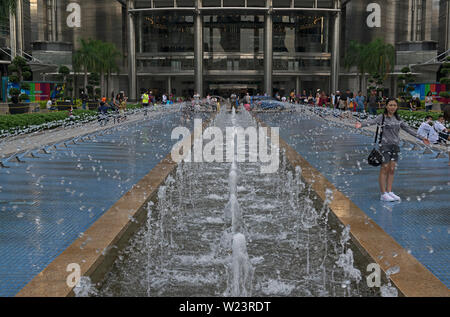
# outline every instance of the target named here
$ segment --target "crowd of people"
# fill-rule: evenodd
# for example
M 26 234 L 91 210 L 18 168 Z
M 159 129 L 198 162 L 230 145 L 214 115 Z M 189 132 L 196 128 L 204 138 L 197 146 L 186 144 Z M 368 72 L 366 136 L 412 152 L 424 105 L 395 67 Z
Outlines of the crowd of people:
M 360 112 L 366 112 L 375 115 L 378 109 L 384 109 L 387 103 L 388 97 L 379 95 L 376 90 L 372 90 L 367 97 L 361 92 L 363 91 L 353 92 L 349 89 L 345 91 L 337 91 L 331 94 L 327 94 L 324 90 L 317 89 L 314 94 L 311 90 L 309 93 L 304 89 L 299 95 L 295 91 L 291 91 L 289 95 L 283 96 L 277 92 L 274 97 L 280 101 L 285 102 L 306 104 L 316 106 L 333 108 L 347 111 Z M 415 95 L 408 101 L 402 95 L 398 99 L 399 107 L 403 109 L 408 109 L 411 111 L 417 111 L 422 108 L 427 112 L 431 111 L 434 103 L 434 97 L 430 91 L 424 99 L 423 106 L 419 96 Z

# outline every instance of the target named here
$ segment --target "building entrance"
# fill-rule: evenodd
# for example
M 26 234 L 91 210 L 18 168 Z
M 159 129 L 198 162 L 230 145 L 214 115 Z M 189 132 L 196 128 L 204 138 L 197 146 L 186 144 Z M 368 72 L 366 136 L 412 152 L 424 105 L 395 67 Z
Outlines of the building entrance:
M 261 93 L 263 84 L 262 81 L 241 81 L 237 82 L 233 81 L 231 82 L 209 82 L 207 85 L 208 89 L 207 94 L 220 96 L 225 98 L 229 98 L 233 93 L 240 96 L 244 96 L 247 92 L 251 95 L 256 95 Z

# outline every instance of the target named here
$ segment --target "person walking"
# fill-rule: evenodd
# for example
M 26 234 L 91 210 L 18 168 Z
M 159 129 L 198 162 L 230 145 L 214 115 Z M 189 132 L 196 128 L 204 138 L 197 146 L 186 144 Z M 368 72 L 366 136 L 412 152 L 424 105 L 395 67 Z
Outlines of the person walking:
M 147 116 L 148 112 L 148 109 L 150 97 L 149 93 L 146 90 L 142 96 L 142 101 L 144 112 L 144 116 Z
M 104 96 L 99 104 L 98 111 L 98 121 L 100 124 L 100 126 L 103 126 L 107 124 L 109 120 L 108 115 L 109 106 L 107 105 L 106 101 L 107 101 L 105 97 Z
M 430 91 L 429 91 L 425 99 L 425 104 L 426 112 L 428 112 L 432 110 L 433 102 L 432 92 Z
M 380 105 L 380 101 L 378 96 L 376 94 L 376 90 L 372 90 L 371 93 L 371 94 L 368 99 L 368 106 L 369 114 L 373 115 L 377 115 L 377 111 Z
M 371 120 L 364 123 L 357 122 L 354 127 L 360 130 L 360 128 L 376 124 L 381 126 L 381 144 L 380 151 L 383 156 L 383 161 L 379 176 L 379 187 L 381 192 L 381 196 L 380 200 L 389 202 L 398 201 L 402 199 L 394 193 L 392 189 L 394 179 L 394 175 L 398 160 L 400 150 L 399 146 L 400 140 L 399 136 L 401 128 L 412 136 L 421 139 L 414 129 L 413 129 L 401 120 L 398 114 L 398 104 L 395 98 L 390 98 L 387 103 L 384 113 Z M 429 145 L 430 141 L 424 137 L 422 140 L 424 144 Z
M 86 110 L 86 105 L 88 101 L 89 97 L 88 96 L 85 92 L 84 90 L 83 90 L 80 97 L 82 102 L 82 109 L 85 110 Z
M 358 94 L 359 95 L 355 97 L 356 109 L 357 112 L 359 113 L 363 113 L 365 110 L 365 105 L 366 101 L 365 96 L 363 96 L 361 91 L 359 91 Z

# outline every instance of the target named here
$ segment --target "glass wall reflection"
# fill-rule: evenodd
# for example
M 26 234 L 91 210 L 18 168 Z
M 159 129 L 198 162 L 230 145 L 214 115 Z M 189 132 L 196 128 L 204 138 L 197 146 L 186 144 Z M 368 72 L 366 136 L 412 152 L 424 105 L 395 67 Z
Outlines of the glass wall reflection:
M 182 15 L 173 12 L 163 15 L 144 15 L 142 18 L 142 52 L 147 53 L 174 52 L 194 52 L 194 23 L 192 15 Z
M 232 72 L 241 71 L 261 74 L 264 69 L 264 40 L 265 16 L 260 14 L 232 15 L 211 14 L 203 16 L 203 44 L 205 69 L 209 71 L 223 71 Z M 194 65 L 194 19 L 192 15 L 182 15 L 172 12 L 164 15 L 160 14 L 143 13 L 137 21 L 137 30 L 138 72 L 173 72 L 177 73 L 193 71 Z M 300 72 L 304 70 L 326 70 L 330 68 L 329 14 L 288 13 L 273 16 L 273 71 Z
M 264 30 L 264 16 L 260 15 L 229 15 L 225 16 L 219 15 L 209 15 L 203 17 L 203 29 L 204 47 L 207 69 L 214 70 L 225 70 L 229 71 L 248 70 L 263 70 Z

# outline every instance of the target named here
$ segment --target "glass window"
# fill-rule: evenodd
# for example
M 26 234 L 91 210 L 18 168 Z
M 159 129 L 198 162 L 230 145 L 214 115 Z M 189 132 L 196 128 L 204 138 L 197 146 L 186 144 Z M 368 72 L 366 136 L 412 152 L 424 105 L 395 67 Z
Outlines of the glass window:
M 266 1 L 264 0 L 247 0 L 247 3 L 248 7 L 265 7 L 266 5 Z
M 299 8 L 310 8 L 314 7 L 314 0 L 295 0 L 294 5 Z
M 245 3 L 245 0 L 223 0 L 224 4 L 224 7 L 244 7 Z
M 154 2 L 154 6 L 155 8 L 168 7 L 173 7 L 174 5 L 174 1 L 172 0 L 153 0 Z
M 318 8 L 333 8 L 333 0 L 318 0 Z
M 203 4 L 202 2 L 203 7 L 220 7 L 221 5 L 221 1 L 219 0 L 203 0 Z
M 273 0 L 273 7 L 282 8 L 290 7 L 291 5 L 291 0 Z
M 273 52 L 287 52 L 291 53 L 306 52 L 328 52 L 328 45 L 327 38 L 328 34 L 327 17 L 303 14 L 292 17 L 283 15 L 275 15 L 273 19 Z
M 192 16 L 184 16 L 174 12 L 164 15 L 150 15 L 144 16 L 143 23 L 143 52 L 146 53 L 173 52 L 193 52 L 194 42 L 194 28 Z
M 216 15 L 212 16 L 204 16 L 204 34 L 205 51 L 215 53 L 253 53 L 263 51 L 263 42 L 262 40 L 264 32 L 264 19 L 262 16 L 246 15 L 245 16 L 237 15 L 233 16 L 229 15 Z
M 196 1 L 192 0 L 177 0 L 177 6 L 180 7 L 195 7 L 195 3 L 194 2 Z

